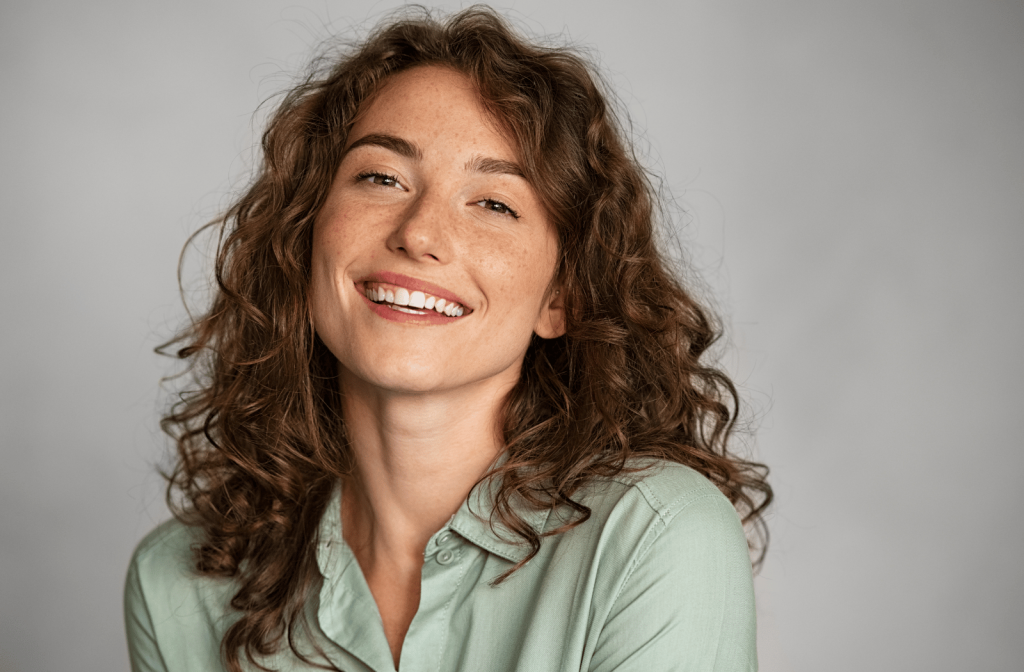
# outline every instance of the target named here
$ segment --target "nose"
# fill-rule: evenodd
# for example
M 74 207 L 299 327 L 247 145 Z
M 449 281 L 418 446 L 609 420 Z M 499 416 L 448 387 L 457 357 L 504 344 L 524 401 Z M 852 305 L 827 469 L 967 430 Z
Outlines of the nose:
M 445 263 L 449 260 L 451 244 L 450 238 L 452 214 L 449 205 L 441 195 L 424 192 L 402 212 L 400 220 L 388 239 L 387 244 L 392 251 L 402 253 L 417 261 L 434 261 Z

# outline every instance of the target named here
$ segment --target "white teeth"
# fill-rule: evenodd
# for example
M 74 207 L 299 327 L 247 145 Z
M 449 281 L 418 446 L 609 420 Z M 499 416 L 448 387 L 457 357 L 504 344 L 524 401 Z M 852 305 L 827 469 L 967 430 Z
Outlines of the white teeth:
M 414 309 L 420 309 L 433 310 L 440 314 L 452 317 L 460 317 L 466 313 L 464 306 L 434 296 L 430 296 L 419 290 L 413 291 L 400 287 L 389 289 L 382 287 L 367 287 L 365 291 L 367 298 L 376 303 L 387 303 L 393 308 L 400 311 L 418 314 L 424 314 L 419 311 L 401 308 L 405 306 Z

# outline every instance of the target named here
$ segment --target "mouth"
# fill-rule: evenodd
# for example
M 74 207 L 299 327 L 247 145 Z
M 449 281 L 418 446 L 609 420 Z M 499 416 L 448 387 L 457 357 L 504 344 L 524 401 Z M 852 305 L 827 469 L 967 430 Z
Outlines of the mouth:
M 414 315 L 428 316 L 433 314 L 454 318 L 458 318 L 473 312 L 461 303 L 433 293 L 388 282 L 366 280 L 361 283 L 361 289 L 368 300 L 375 304 L 403 313 Z
M 364 291 L 367 298 L 374 303 L 387 306 L 395 310 L 412 314 L 426 315 L 431 311 L 451 317 L 461 317 L 468 312 L 463 305 L 417 290 L 410 291 L 408 288 L 380 283 L 368 283 L 364 283 Z

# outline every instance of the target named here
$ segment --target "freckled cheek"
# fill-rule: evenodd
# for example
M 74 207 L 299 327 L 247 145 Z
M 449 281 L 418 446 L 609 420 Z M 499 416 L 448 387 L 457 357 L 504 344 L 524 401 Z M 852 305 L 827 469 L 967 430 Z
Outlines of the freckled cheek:
M 526 249 L 513 251 L 506 248 L 492 258 L 494 261 L 488 266 L 488 273 L 494 280 L 492 301 L 498 299 L 514 308 L 519 308 L 524 312 L 531 313 L 536 310 L 543 298 L 543 294 L 550 279 L 550 269 L 541 257 L 543 253 L 539 250 Z
M 367 249 L 371 247 L 374 231 L 379 230 L 379 226 L 375 227 L 373 223 L 344 212 L 335 212 L 331 219 L 323 224 L 319 232 L 319 238 L 314 239 L 314 255 L 319 248 L 321 257 L 336 265 L 344 265 L 359 256 L 365 256 Z

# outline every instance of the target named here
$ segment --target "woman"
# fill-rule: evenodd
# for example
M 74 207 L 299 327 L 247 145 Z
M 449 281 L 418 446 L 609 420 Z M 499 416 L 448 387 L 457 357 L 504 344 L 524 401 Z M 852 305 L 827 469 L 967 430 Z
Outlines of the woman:
M 163 422 L 179 446 L 169 491 L 177 519 L 157 528 L 136 549 L 126 584 L 126 618 L 133 669 L 530 670 L 737 670 L 757 667 L 749 551 L 737 511 L 754 524 L 772 496 L 762 468 L 726 452 L 737 396 L 727 377 L 700 359 L 717 335 L 704 311 L 668 272 L 653 243 L 652 189 L 623 139 L 586 65 L 569 51 L 529 45 L 489 10 L 473 8 L 439 23 L 427 16 L 396 20 L 286 97 L 263 138 L 264 166 L 246 194 L 227 212 L 216 267 L 218 291 L 210 310 L 179 339 L 200 383 Z

